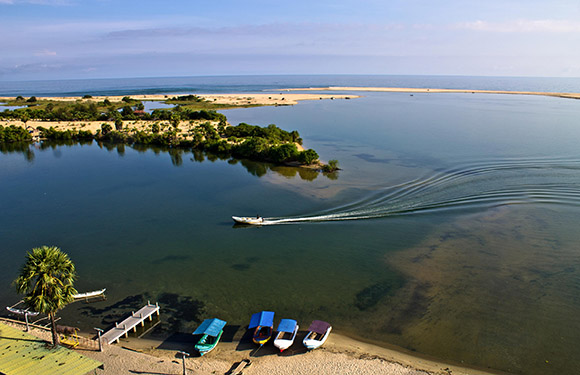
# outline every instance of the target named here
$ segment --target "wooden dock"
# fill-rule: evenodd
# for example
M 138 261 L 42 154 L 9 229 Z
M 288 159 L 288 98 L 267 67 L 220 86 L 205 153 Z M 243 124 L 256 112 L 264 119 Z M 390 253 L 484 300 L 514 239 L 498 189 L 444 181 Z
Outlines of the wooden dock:
M 159 306 L 157 303 L 153 305 L 148 302 L 148 304 L 136 312 L 132 312 L 131 316 L 119 323 L 115 323 L 115 327 L 103 334 L 102 338 L 107 344 L 112 344 L 118 341 L 123 336 L 127 337 L 130 330 L 136 331 L 138 325 L 143 326 L 146 319 L 152 320 L 153 313 L 159 315 Z

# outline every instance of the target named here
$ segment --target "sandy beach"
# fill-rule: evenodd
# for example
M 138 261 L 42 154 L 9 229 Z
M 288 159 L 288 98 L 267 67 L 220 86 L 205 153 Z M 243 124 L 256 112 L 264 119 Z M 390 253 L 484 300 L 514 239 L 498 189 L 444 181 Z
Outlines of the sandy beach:
M 319 374 L 354 374 L 419 375 L 428 374 L 483 375 L 492 373 L 443 363 L 415 356 L 398 351 L 355 340 L 333 332 L 323 347 L 312 351 L 307 351 L 297 342 L 284 353 L 278 353 L 270 342 L 259 350 L 252 344 L 242 345 L 237 339 L 230 342 L 221 342 L 215 350 L 203 357 L 196 356 L 190 343 L 182 342 L 159 342 L 132 338 L 123 340 L 118 344 L 104 346 L 104 352 L 98 352 L 96 342 L 89 348 L 74 349 L 79 353 L 104 363 L 104 370 L 97 370 L 97 374 L 109 375 L 118 374 L 182 374 L 182 361 L 178 351 L 185 351 L 193 355 L 185 359 L 188 373 L 203 374 L 227 374 L 242 360 L 249 359 L 252 363 L 242 372 L 247 375 L 296 374 L 312 375 Z M 29 333 L 46 341 L 50 341 L 50 330 L 34 326 Z M 7 319 L 0 319 L 1 323 L 24 330 L 23 323 Z
M 533 95 L 557 97 L 575 99 L 580 99 L 580 93 L 547 92 L 517 91 L 495 90 L 477 90 L 455 89 L 422 88 L 408 88 L 386 87 L 346 87 L 333 86 L 329 87 L 321 87 L 299 88 L 286 89 L 283 91 L 343 91 L 376 92 L 389 92 L 412 93 L 456 93 L 501 94 L 524 95 Z
M 293 93 L 283 92 L 273 93 L 253 94 L 221 94 L 217 95 L 209 94 L 197 94 L 195 95 L 215 104 L 238 106 L 255 105 L 259 106 L 278 105 L 294 105 L 301 101 L 307 100 L 344 99 L 356 98 L 358 95 L 342 95 Z M 90 98 L 76 97 L 37 97 L 38 100 L 47 100 L 72 102 L 80 100 L 84 102 L 98 102 L 107 99 L 112 102 L 120 102 L 125 96 L 94 96 Z M 132 99 L 144 101 L 166 101 L 176 95 L 127 95 Z M 14 100 L 14 97 L 0 97 L 0 102 L 4 102 Z

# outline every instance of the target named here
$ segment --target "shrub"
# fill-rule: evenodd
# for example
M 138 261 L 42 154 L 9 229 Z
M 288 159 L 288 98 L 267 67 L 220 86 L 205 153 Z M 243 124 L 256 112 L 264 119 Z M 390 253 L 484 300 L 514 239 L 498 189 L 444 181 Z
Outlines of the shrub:
M 310 165 L 311 164 L 318 160 L 319 156 L 313 149 L 309 149 L 299 153 L 298 157 L 298 161 L 302 164 Z
M 112 126 L 109 124 L 105 123 L 101 125 L 101 133 L 103 136 L 107 134 L 112 131 Z

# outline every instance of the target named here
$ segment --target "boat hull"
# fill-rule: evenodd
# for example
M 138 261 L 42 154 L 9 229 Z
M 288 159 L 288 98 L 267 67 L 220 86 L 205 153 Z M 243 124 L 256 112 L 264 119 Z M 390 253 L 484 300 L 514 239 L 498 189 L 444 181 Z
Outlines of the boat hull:
M 273 331 L 273 327 L 259 326 L 255 329 L 253 337 L 253 342 L 257 344 L 262 346 L 263 345 L 268 341 L 269 341 L 272 336 Z
M 291 334 L 291 338 L 289 339 L 284 339 L 283 336 L 289 332 L 278 332 L 274 341 L 274 346 L 276 346 L 281 352 L 287 349 L 294 343 L 299 327 L 297 325 L 295 329 Z
M 205 334 L 201 338 L 195 346 L 195 349 L 199 352 L 200 356 L 202 356 L 208 353 L 214 349 L 217 345 L 223 333 L 223 329 L 222 331 L 220 331 L 217 337 L 213 337 L 209 335 Z
M 310 331 L 304 339 L 303 344 L 306 348 L 310 350 L 315 349 L 323 345 L 327 339 L 333 327 L 329 327 L 325 333 L 321 338 L 318 338 L 319 335 L 312 331 Z
M 264 220 L 263 218 L 249 217 L 242 217 L 232 216 L 232 218 L 235 222 L 239 224 L 250 225 L 262 225 L 264 224 Z

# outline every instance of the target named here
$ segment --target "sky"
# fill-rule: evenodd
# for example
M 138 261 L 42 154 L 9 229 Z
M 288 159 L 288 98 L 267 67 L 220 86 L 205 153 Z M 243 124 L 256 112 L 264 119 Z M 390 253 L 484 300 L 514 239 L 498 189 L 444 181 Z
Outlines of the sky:
M 54 79 L 276 74 L 363 74 L 580 77 L 580 0 L 310 0 L 274 1 L 252 0 L 188 0 L 0 0 L 0 81 Z

